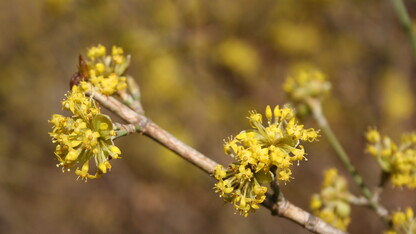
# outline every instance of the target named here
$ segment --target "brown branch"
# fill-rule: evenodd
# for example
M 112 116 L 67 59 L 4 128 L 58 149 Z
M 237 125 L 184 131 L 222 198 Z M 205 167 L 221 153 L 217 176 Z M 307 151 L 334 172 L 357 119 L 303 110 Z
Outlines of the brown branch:
M 181 157 L 190 162 L 210 175 L 218 164 L 218 163 L 209 158 L 182 142 L 154 123 L 145 116 L 137 113 L 117 100 L 117 99 L 94 92 L 89 94 L 103 105 L 103 106 L 116 114 L 129 123 L 135 125 L 137 131 L 140 132 L 156 141 L 165 147 L 166 147 Z M 261 204 L 271 211 L 273 215 L 276 215 L 290 220 L 302 226 L 306 229 L 314 233 L 335 234 L 343 234 L 344 232 L 333 227 L 319 218 L 294 205 L 284 198 L 281 193 L 276 195 L 276 191 L 274 195 L 268 194 L 266 200 Z
M 211 174 L 215 168 L 219 164 L 212 160 L 181 141 L 167 132 L 151 121 L 149 121 L 146 127 L 142 129 L 143 134 L 153 139 L 165 147 L 169 149 L 182 157 L 196 166 L 208 173 Z
M 287 200 L 283 197 L 276 202 L 273 202 L 273 198 L 269 195 L 268 198 L 264 201 L 262 205 L 270 210 L 271 210 L 272 214 L 277 216 L 282 217 L 298 224 L 302 226 L 309 231 L 316 233 L 341 234 L 346 233 L 332 226 L 325 222 L 321 219 L 317 217 L 294 205 Z
M 270 209 L 272 214 L 273 215 L 282 217 L 290 220 L 302 226 L 309 231 L 315 233 L 326 233 L 341 234 L 346 233 L 332 226 L 325 222 L 321 219 L 290 203 L 284 196 L 276 179 L 270 185 L 270 186 L 274 192 L 272 196 L 268 195 L 267 199 L 262 205 Z

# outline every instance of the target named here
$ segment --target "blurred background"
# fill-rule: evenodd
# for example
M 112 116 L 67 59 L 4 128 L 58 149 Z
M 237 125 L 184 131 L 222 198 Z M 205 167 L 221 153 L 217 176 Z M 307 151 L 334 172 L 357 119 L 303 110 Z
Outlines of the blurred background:
M 298 63 L 312 63 L 327 74 L 333 84 L 332 95 L 325 101 L 325 113 L 355 165 L 371 187 L 378 183 L 380 168 L 369 155 L 364 154 L 364 131 L 371 125 L 398 140 L 401 133 L 415 130 L 415 61 L 411 53 L 411 48 L 389 1 L 284 0 L 234 1 L 162 0 L 158 1 L 144 0 L 38 0 L 0 1 L 0 158 L 0 233 L 284 233 L 308 233 L 299 226 L 281 218 L 271 216 L 268 210 L 262 209 L 247 218 L 240 217 L 229 204 L 224 204 L 213 190 L 213 179 L 145 137 L 134 135 L 117 140 L 116 144 L 121 148 L 123 159 L 114 161 L 112 171 L 101 179 L 82 182 L 72 173 L 63 173 L 55 166 L 54 147 L 47 133 L 52 129 L 48 121 L 53 113 L 67 114 L 62 111 L 60 103 L 69 87 L 69 78 L 77 69 L 77 55 L 84 54 L 87 48 L 100 43 L 106 46 L 120 45 L 133 57 L 129 72 L 141 86 L 144 107 L 148 116 L 180 139 L 221 163 L 229 163 L 231 159 L 223 154 L 223 139 L 249 127 L 246 118 L 249 110 L 263 111 L 266 105 L 282 105 L 288 101 L 281 89 L 286 73 Z M 350 190 L 359 192 L 323 136 L 319 142 L 306 145 L 309 160 L 294 168 L 294 179 L 281 189 L 292 203 L 308 210 L 310 195 L 319 191 L 322 178 L 322 171 L 334 166 L 350 181 Z M 369 208 L 354 207 L 349 232 L 380 233 L 385 227 Z M 393 187 L 389 184 L 382 197 L 382 202 L 390 211 L 407 205 L 416 208 L 415 192 Z M 407 5 L 411 15 L 416 20 L 416 2 L 408 0 Z M 316 128 L 316 123 L 307 118 L 304 125 Z

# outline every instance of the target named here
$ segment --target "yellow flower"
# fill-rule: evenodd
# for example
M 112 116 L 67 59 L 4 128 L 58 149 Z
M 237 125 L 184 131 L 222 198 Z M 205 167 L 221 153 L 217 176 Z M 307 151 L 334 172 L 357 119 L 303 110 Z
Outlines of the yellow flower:
M 105 95 L 111 95 L 126 88 L 127 87 L 126 78 L 124 74 L 129 65 L 130 61 L 130 56 L 125 56 L 123 49 L 119 47 L 113 46 L 111 51 L 111 55 L 106 54 L 106 49 L 103 45 L 99 45 L 90 48 L 87 53 L 88 58 L 86 62 L 89 68 L 89 81 L 95 88 L 99 92 Z
M 114 46 L 112 48 L 112 56 L 122 55 L 124 54 L 124 50 L 120 47 Z
M 314 141 L 318 136 L 317 131 L 310 129 L 304 129 L 303 125 L 298 124 L 292 111 L 289 107 L 280 108 L 278 105 L 274 109 L 274 119 L 271 113 L 271 109 L 268 105 L 266 109 L 266 116 L 268 120 L 268 126 L 264 126 L 262 120 L 262 115 L 255 112 L 251 112 L 248 118 L 250 124 L 253 129 L 243 131 L 232 140 L 233 150 L 227 152 L 227 154 L 251 168 L 256 172 L 263 170 L 268 172 L 273 165 L 278 169 L 280 175 L 278 179 L 286 181 L 290 179 L 291 172 L 290 167 L 293 161 L 300 161 L 304 159 L 305 154 L 304 147 L 299 143 L 302 141 Z
M 322 184 L 321 191 L 319 194 L 313 194 L 311 199 L 310 206 L 314 215 L 318 216 L 335 227 L 345 231 L 350 222 L 350 204 L 348 200 L 348 197 L 352 196 L 348 191 L 346 179 L 338 175 L 337 169 L 333 168 L 324 172 L 324 180 Z
M 277 179 L 285 182 L 291 179 L 292 172 L 290 168 L 295 160 L 298 162 L 304 159 L 306 154 L 304 148 L 300 143 L 302 141 L 313 141 L 318 137 L 318 133 L 312 129 L 305 129 L 297 121 L 292 110 L 287 107 L 281 108 L 277 105 L 272 112 L 271 106 L 266 106 L 266 112 L 267 126 L 263 126 L 263 119 L 262 115 L 254 111 L 249 112 L 248 118 L 251 129 L 240 132 L 236 137 L 228 139 L 225 143 L 224 148 L 224 152 L 238 162 L 229 165 L 225 170 L 220 164 L 215 170 L 214 175 L 219 182 L 215 185 L 215 190 L 227 201 L 233 204 L 236 209 L 244 216 L 258 208 L 258 204 L 264 201 L 267 188 L 263 185 L 269 183 L 277 176 Z
M 366 135 L 368 142 L 366 149 L 366 152 L 373 156 L 377 161 L 383 170 L 384 171 L 390 174 L 392 183 L 396 186 L 406 186 L 411 189 L 416 188 L 416 134 L 414 133 L 403 135 L 399 144 L 396 144 L 392 139 L 387 136 L 382 137 L 376 129 L 369 129 Z
M 106 53 L 106 48 L 102 45 L 100 44 L 96 46 L 89 49 L 87 53 L 87 56 L 92 60 L 94 60 L 105 55 Z
M 331 83 L 327 81 L 326 77 L 321 71 L 313 69 L 300 69 L 302 70 L 295 71 L 293 76 L 288 76 L 285 83 L 283 87 L 284 91 L 288 94 L 290 98 L 297 102 L 301 102 L 308 98 L 322 98 L 328 94 L 331 88 Z
M 310 206 L 312 210 L 319 210 L 321 208 L 322 204 L 323 203 L 318 194 L 314 194 L 311 199 Z
M 391 218 L 392 224 L 392 229 L 391 229 L 384 233 L 395 233 L 399 234 L 416 233 L 416 220 L 414 217 L 414 213 L 412 209 L 413 208 L 407 207 L 405 211 L 406 212 L 398 211 L 393 213 Z
M 73 86 L 72 91 L 67 94 L 67 98 L 62 102 L 63 108 L 72 112 L 72 116 L 66 117 L 58 114 L 54 114 L 49 122 L 53 124 L 53 130 L 49 133 L 52 139 L 52 142 L 57 144 L 55 152 L 56 157 L 59 161 L 58 166 L 62 166 L 63 170 L 65 169 L 70 170 L 70 168 L 76 167 L 75 174 L 84 179 L 91 178 L 89 179 L 97 178 L 108 171 L 111 167 L 109 160 L 119 158 L 120 151 L 119 148 L 113 145 L 112 138 L 115 134 L 112 123 L 109 117 L 101 114 L 100 110 L 96 105 L 93 99 L 85 96 L 85 90 L 81 87 L 87 87 L 82 84 L 79 86 Z M 89 174 L 89 163 L 92 159 L 95 161 L 97 169 L 95 174 Z
M 238 164 L 230 164 L 226 170 L 219 164 L 214 171 L 214 176 L 219 182 L 215 184 L 214 190 L 219 193 L 221 198 L 222 196 L 226 202 L 230 202 L 245 218 L 251 212 L 253 212 L 260 207 L 257 205 L 261 203 L 266 199 L 265 193 L 267 192 L 267 188 L 260 185 L 263 175 L 253 173 L 251 170 L 243 165 L 236 163 Z

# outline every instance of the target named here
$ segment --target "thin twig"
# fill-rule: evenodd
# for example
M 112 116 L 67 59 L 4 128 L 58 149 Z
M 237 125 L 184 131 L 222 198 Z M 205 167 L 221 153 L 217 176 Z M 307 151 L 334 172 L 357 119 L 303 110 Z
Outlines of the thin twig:
M 149 137 L 176 153 L 176 154 L 190 162 L 210 175 L 218 164 L 218 163 L 209 158 L 182 142 L 154 123 L 145 116 L 137 113 L 114 98 L 100 94 L 92 91 L 89 95 L 90 95 L 102 104 L 101 105 L 113 112 L 129 123 L 135 125 L 136 131 L 140 132 Z M 314 233 L 333 234 L 331 233 L 339 234 L 346 233 L 333 227 L 319 218 L 314 216 L 302 209 L 294 205 L 284 198 L 282 194 L 278 200 L 274 199 L 275 195 L 267 194 L 267 199 L 261 204 L 265 207 L 270 210 L 273 214 L 290 220 L 302 226 L 306 229 Z
M 349 158 L 344 149 L 333 132 L 328 123 L 324 115 L 322 110 L 322 106 L 320 101 L 316 99 L 308 99 L 306 102 L 309 106 L 318 124 L 326 136 L 328 140 L 333 148 L 335 150 L 336 154 L 350 174 L 352 175 L 354 181 L 358 186 L 362 193 L 369 201 L 369 205 L 380 217 L 387 225 L 388 222 L 388 211 L 380 204 L 376 201 L 374 196 L 366 184 L 365 184 L 363 179 L 351 162 Z
M 398 16 L 400 23 L 404 29 L 411 44 L 412 48 L 413 55 L 416 59 L 416 38 L 413 31 L 412 27 L 412 23 L 407 11 L 406 7 L 402 0 L 391 0 L 392 3 L 396 14 Z
M 369 201 L 368 199 L 364 197 L 359 197 L 352 196 L 348 197 L 347 201 L 354 205 L 368 206 L 369 205 Z

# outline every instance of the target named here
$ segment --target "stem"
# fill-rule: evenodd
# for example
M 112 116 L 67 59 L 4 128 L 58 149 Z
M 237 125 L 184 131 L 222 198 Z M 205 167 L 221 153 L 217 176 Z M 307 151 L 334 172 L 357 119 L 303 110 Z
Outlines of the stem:
M 307 99 L 306 102 L 312 110 L 314 117 L 318 123 L 318 124 L 326 136 L 334 150 L 335 150 L 336 154 L 350 174 L 352 175 L 353 179 L 358 186 L 364 196 L 368 199 L 370 207 L 381 217 L 384 222 L 388 223 L 388 213 L 386 209 L 380 204 L 374 200 L 374 196 L 370 190 L 365 184 L 363 179 L 360 175 L 356 169 L 352 164 L 347 154 L 330 127 L 323 113 L 321 103 L 318 99 Z
M 374 196 L 377 201 L 380 198 L 381 194 L 383 191 L 386 184 L 390 178 L 390 173 L 386 172 L 383 169 L 380 176 L 380 181 L 379 183 L 374 191 Z
M 130 132 L 126 130 L 116 130 L 116 136 L 112 139 L 116 139 L 127 135 L 131 133 Z
M 416 59 L 416 40 L 415 36 L 413 32 L 411 20 L 408 14 L 406 7 L 403 2 L 403 0 L 391 0 L 392 3 L 396 14 L 400 22 L 400 23 L 404 29 L 411 44 L 412 48 L 413 55 Z
M 378 185 L 378 186 L 382 191 L 389 180 L 391 176 L 390 173 L 383 170 L 381 173 L 380 177 L 380 181 Z
M 127 135 L 130 134 L 134 133 L 140 129 L 135 128 L 137 127 L 136 126 L 131 124 L 125 125 L 117 123 L 115 125 L 116 128 L 115 133 L 116 131 L 116 136 L 113 137 L 113 140 Z

